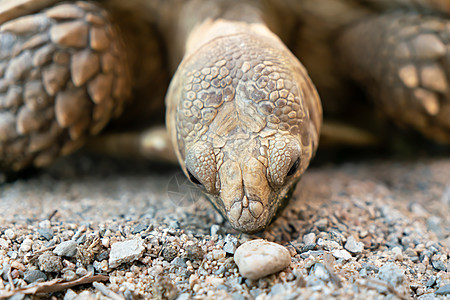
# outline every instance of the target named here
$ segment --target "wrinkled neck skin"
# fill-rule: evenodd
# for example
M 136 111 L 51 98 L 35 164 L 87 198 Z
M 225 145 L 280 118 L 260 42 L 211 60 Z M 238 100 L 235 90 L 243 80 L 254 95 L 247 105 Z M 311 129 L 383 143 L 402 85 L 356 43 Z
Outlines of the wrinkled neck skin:
M 229 221 L 235 229 L 245 232 L 257 232 L 267 227 L 280 209 L 284 206 L 300 177 L 307 167 L 316 150 L 321 122 L 321 107 L 317 93 L 304 68 L 282 43 L 264 24 L 257 8 L 245 7 L 247 13 L 225 13 L 217 18 L 199 17 L 200 22 L 192 24 L 192 17 L 187 26 L 181 26 L 179 37 L 184 37 L 184 56 L 172 80 L 166 99 L 167 111 L 166 122 L 180 165 L 187 176 L 203 189 L 204 193 L 213 204 Z M 241 20 L 238 15 L 245 15 Z

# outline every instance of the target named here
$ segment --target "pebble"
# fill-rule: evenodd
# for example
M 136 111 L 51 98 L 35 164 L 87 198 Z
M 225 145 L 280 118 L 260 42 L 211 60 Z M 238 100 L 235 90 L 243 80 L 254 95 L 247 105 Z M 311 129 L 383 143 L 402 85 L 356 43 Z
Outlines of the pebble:
M 404 278 L 404 270 L 401 269 L 393 263 L 388 263 L 379 268 L 378 278 L 390 284 L 395 287 L 399 285 L 403 282 Z
M 222 258 L 226 257 L 226 252 L 223 250 L 213 250 L 212 252 L 212 256 L 214 260 L 218 260 Z
M 0 238 L 0 247 L 7 248 L 8 248 L 8 241 L 2 238 Z
M 76 241 L 70 240 L 69 241 L 65 241 L 59 244 L 53 251 L 53 253 L 59 256 L 72 257 L 74 257 L 77 253 L 77 245 Z
M 399 261 L 403 260 L 403 258 L 402 249 L 399 247 L 395 247 L 392 250 L 393 255 L 394 253 L 394 259 Z
M 76 273 L 72 270 L 66 270 L 63 275 L 63 279 L 66 281 L 71 281 L 76 279 L 77 277 Z
M 61 258 L 60 257 L 55 255 L 51 252 L 50 251 L 46 251 L 41 255 L 39 256 L 38 260 L 41 271 L 48 272 L 58 272 L 62 269 L 62 265 Z
M 145 249 L 144 245 L 144 241 L 141 239 L 135 239 L 126 241 L 122 242 L 119 242 L 112 244 L 109 259 L 109 267 L 114 268 L 118 266 L 123 263 L 131 262 L 141 257 Z
M 169 262 L 170 262 L 175 258 L 178 256 L 178 251 L 175 247 L 171 246 L 166 246 L 162 251 L 162 255 L 165 260 Z
M 179 267 L 186 268 L 187 266 L 187 265 L 184 259 L 180 257 L 177 257 L 171 261 L 171 264 Z
M 148 228 L 148 224 L 140 223 L 138 224 L 134 227 L 134 228 L 132 232 L 132 234 L 136 234 L 146 230 Z
M 445 295 L 450 294 L 450 284 L 447 284 L 443 286 L 438 289 L 435 293 L 437 295 Z
M 20 243 L 19 251 L 26 252 L 27 252 L 31 250 L 31 246 L 33 246 L 33 240 L 31 239 L 24 239 L 22 243 L 21 245 Z
M 357 242 L 353 235 L 350 235 L 347 240 L 344 246 L 344 248 L 348 250 L 350 252 L 356 254 L 356 253 L 360 253 L 362 252 L 364 248 L 364 244 L 361 242 Z
M 239 269 L 240 274 L 244 277 L 255 280 L 280 271 L 290 265 L 291 261 L 291 257 L 289 251 L 284 247 L 278 244 L 266 241 L 261 239 L 249 241 L 240 246 L 235 252 L 234 259 Z
M 225 243 L 223 247 L 223 249 L 226 253 L 233 254 L 234 254 L 237 248 L 238 241 L 237 241 L 236 237 L 232 236 L 233 235 L 228 234 L 225 239 L 224 241 Z
M 186 245 L 184 249 L 185 251 L 184 257 L 189 260 L 193 261 L 194 260 L 202 260 L 204 255 L 204 251 L 202 249 L 200 245 L 196 244 L 188 244 L 190 245 Z
M 337 258 L 339 259 L 348 260 L 352 258 L 352 256 L 348 251 L 343 249 L 341 250 L 336 249 L 332 251 L 332 255 Z
M 324 250 L 331 251 L 335 249 L 337 249 L 341 247 L 337 242 L 330 240 L 325 240 L 321 238 L 320 237 L 317 241 L 317 245 L 323 248 Z
M 15 239 L 16 237 L 16 236 L 15 232 L 11 229 L 6 229 L 4 233 L 7 238 L 11 240 Z
M 218 233 L 220 229 L 220 225 L 215 224 L 211 226 L 210 229 L 210 234 L 211 236 L 218 235 Z
M 311 245 L 314 245 L 315 247 L 316 237 L 315 233 L 309 233 L 303 236 L 303 241 L 305 245 L 305 247 L 307 247 Z
M 39 270 L 29 270 L 24 273 L 24 279 L 27 283 L 31 283 L 39 280 L 46 281 L 47 279 L 47 275 Z
M 48 241 L 52 239 L 54 235 L 54 233 L 52 229 L 50 228 L 40 228 L 37 230 L 40 235 L 40 237 Z

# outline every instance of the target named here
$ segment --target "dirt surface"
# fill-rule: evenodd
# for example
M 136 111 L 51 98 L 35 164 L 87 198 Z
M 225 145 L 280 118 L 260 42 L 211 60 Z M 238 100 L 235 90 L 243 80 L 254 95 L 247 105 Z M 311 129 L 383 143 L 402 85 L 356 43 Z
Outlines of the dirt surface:
M 432 159 L 415 162 L 379 162 L 349 163 L 337 166 L 333 165 L 310 169 L 300 183 L 290 204 L 279 219 L 265 232 L 252 236 L 238 234 L 224 220 L 184 179 L 179 170 L 80 156 L 75 156 L 61 161 L 49 169 L 30 178 L 4 184 L 0 188 L 0 299 L 14 294 L 15 299 L 28 299 L 24 294 L 36 292 L 43 298 L 68 299 L 134 299 L 144 298 L 167 299 L 199 299 L 208 298 L 241 299 L 321 299 L 325 298 L 348 299 L 406 299 L 412 298 L 427 299 L 450 297 L 450 235 L 450 159 Z M 263 238 L 284 245 L 290 251 L 292 261 L 289 267 L 280 272 L 258 280 L 243 279 L 233 259 L 234 250 L 239 244 L 254 238 Z

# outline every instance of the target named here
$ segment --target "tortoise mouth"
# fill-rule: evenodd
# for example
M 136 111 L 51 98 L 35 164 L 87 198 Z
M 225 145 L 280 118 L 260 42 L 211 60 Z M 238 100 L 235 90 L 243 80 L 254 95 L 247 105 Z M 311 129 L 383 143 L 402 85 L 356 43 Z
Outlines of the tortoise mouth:
M 245 195 L 242 200 L 238 200 L 234 202 L 226 213 L 228 219 L 232 227 L 240 231 L 251 233 L 263 230 L 270 222 L 268 207 L 264 205 L 262 201 L 256 200 L 249 200 Z

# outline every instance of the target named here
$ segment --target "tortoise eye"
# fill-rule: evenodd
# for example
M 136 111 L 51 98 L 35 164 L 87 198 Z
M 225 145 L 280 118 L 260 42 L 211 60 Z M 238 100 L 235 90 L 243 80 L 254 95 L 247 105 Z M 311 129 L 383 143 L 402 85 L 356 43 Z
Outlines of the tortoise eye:
M 299 164 L 299 160 L 300 160 L 298 157 L 297 159 L 291 167 L 287 173 L 287 177 L 292 175 L 298 170 Z
M 201 182 L 189 171 L 188 172 L 188 176 L 190 181 L 194 184 L 199 186 L 203 186 Z

